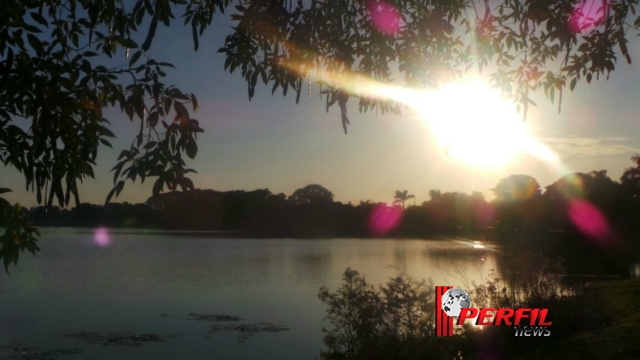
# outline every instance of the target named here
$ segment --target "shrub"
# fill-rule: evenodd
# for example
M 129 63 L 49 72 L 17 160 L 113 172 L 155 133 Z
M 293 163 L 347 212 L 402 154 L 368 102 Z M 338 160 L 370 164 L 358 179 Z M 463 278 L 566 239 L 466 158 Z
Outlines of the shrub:
M 377 289 L 366 281 L 365 277 L 349 268 L 343 273 L 343 285 L 334 292 L 325 287 L 320 288 L 319 299 L 328 305 L 326 320 L 333 326 L 329 329 L 323 328 L 324 340 L 327 350 L 321 352 L 322 359 L 392 359 L 405 360 L 436 358 L 460 358 L 494 356 L 498 352 L 504 356 L 522 356 L 525 347 L 530 349 L 531 345 L 544 342 L 548 345 L 577 332 L 591 330 L 606 325 L 609 312 L 601 306 L 601 302 L 593 292 L 586 292 L 580 289 L 569 292 L 564 290 L 559 277 L 564 271 L 562 259 L 550 259 L 538 254 L 524 253 L 505 260 L 501 267 L 501 276 L 497 276 L 483 284 L 474 284 L 470 290 L 474 307 L 526 307 L 549 308 L 548 320 L 553 322 L 551 337 L 539 338 L 514 338 L 512 327 L 486 327 L 481 330 L 468 324 L 453 337 L 434 337 L 435 286 L 431 280 L 418 281 L 403 273 Z

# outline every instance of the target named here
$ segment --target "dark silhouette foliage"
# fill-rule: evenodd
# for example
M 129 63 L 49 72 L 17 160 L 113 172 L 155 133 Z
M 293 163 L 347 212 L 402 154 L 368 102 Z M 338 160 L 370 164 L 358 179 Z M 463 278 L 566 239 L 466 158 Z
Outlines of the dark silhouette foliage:
M 85 178 L 93 178 L 99 146 L 111 147 L 109 139 L 115 137 L 102 110 L 117 107 L 132 121 L 139 121 L 140 126 L 129 148 L 122 151 L 114 168 L 114 187 L 106 196 L 106 203 L 121 193 L 127 180 L 155 178 L 153 193 L 158 194 L 164 189 L 193 189 L 193 183 L 185 175 L 194 170 L 186 168 L 184 157 L 192 159 L 197 155 L 196 133 L 204 131 L 190 115 L 198 110 L 197 97 L 162 82 L 167 70 L 174 65 L 151 58 L 149 53 L 159 24 L 169 26 L 178 11 L 193 28 L 195 50 L 198 46 L 198 37 L 211 22 L 213 13 L 226 7 L 230 0 L 219 0 L 190 3 L 174 0 L 152 2 L 145 0 L 129 3 L 113 0 L 76 0 L 70 1 L 11 0 L 3 2 L 0 22 L 0 162 L 24 174 L 26 189 L 36 193 L 37 202 L 50 210 L 55 199 L 59 206 L 66 207 L 72 198 L 76 206 L 80 205 L 78 186 Z M 16 264 L 21 250 L 37 251 L 36 238 L 37 232 L 19 217 L 20 209 L 3 205 L 0 210 L 2 235 L 0 253 L 7 270 L 10 263 Z M 104 66 L 118 53 L 126 56 L 125 64 L 112 67 Z
M 325 320 L 329 326 L 323 329 L 325 348 L 320 355 L 322 359 L 414 360 L 423 359 L 475 359 L 496 358 L 496 354 L 500 354 L 501 358 L 545 358 L 551 346 L 562 347 L 567 338 L 581 332 L 601 329 L 611 323 L 612 310 L 605 306 L 597 293 L 590 292 L 588 288 L 576 288 L 571 296 L 560 293 L 560 275 L 565 271 L 562 259 L 554 259 L 530 252 L 522 252 L 505 259 L 500 275 L 494 273 L 482 284 L 468 284 L 465 290 L 469 291 L 474 307 L 548 308 L 550 316 L 547 320 L 553 322 L 551 337 L 540 338 L 514 339 L 512 326 L 493 326 L 480 329 L 467 324 L 455 330 L 457 334 L 452 337 L 434 337 L 434 309 L 435 305 L 434 286 L 430 279 L 419 281 L 404 274 L 389 279 L 387 283 L 377 287 L 367 282 L 364 276 L 349 268 L 344 272 L 342 286 L 332 291 L 326 287 L 321 287 L 318 294 L 319 298 L 327 307 Z
M 320 185 L 315 184 L 311 184 L 297 190 L 289 197 L 289 201 L 296 205 L 310 205 L 327 204 L 332 203 L 334 197 L 333 193 L 328 190 Z
M 327 236 L 362 237 L 377 236 L 368 229 L 368 222 L 379 203 L 363 201 L 356 205 L 333 201 L 333 193 L 320 185 L 312 184 L 294 191 L 288 198 L 285 194 L 274 194 L 267 189 L 248 191 L 237 190 L 222 192 L 198 189 L 186 192 L 171 192 L 151 197 L 145 204 L 108 204 L 104 206 L 81 204 L 70 210 L 52 206 L 47 213 L 45 207 L 37 207 L 30 210 L 28 220 L 38 225 L 93 226 L 100 223 L 112 226 L 132 226 L 143 224 L 153 227 L 188 230 L 218 230 L 247 232 L 260 236 L 286 236 L 320 237 Z M 624 235 L 640 229 L 640 205 L 635 177 L 630 177 L 628 168 L 619 183 L 608 177 L 606 170 L 567 174 L 541 191 L 537 181 L 528 175 L 513 176 L 500 180 L 493 190 L 500 195 L 488 203 L 480 192 L 470 193 L 430 191 L 430 200 L 418 205 L 405 207 L 399 226 L 383 236 L 398 237 L 425 237 L 437 235 L 486 236 L 504 233 L 510 236 L 525 229 L 532 231 L 555 231 L 559 234 L 579 232 L 568 214 L 571 203 L 578 200 L 587 202 L 600 212 L 613 233 L 624 239 L 629 239 Z M 104 222 L 106 218 L 128 218 L 140 218 L 134 221 L 115 220 Z
M 487 2 L 469 0 L 447 1 L 289 1 L 241 1 L 230 16 L 234 24 L 219 51 L 225 55 L 225 71 L 239 70 L 248 87 L 249 100 L 253 97 L 258 79 L 286 95 L 290 88 L 299 102 L 305 80 L 319 84 L 328 109 L 337 103 L 345 133 L 349 122 L 347 107 L 349 99 L 357 98 L 359 111 L 400 112 L 400 106 L 389 99 L 373 97 L 365 86 L 372 81 L 384 84 L 391 82 L 393 73 L 400 73 L 407 87 L 435 87 L 456 78 L 475 66 L 480 70 L 492 67 L 491 82 L 515 100 L 524 117 L 531 102 L 529 94 L 541 88 L 551 101 L 574 88 L 579 80 L 590 82 L 613 71 L 619 56 L 632 63 L 627 43 L 640 26 L 640 18 L 634 13 L 638 1 L 603 1 L 598 8 L 588 8 L 585 1 L 500 1 L 494 8 Z M 218 12 L 225 12 L 231 0 L 183 1 L 179 0 L 122 2 L 118 0 L 10 0 L 3 2 L 0 25 L 0 162 L 24 174 L 26 189 L 34 192 L 39 203 L 50 209 L 56 199 L 58 206 L 79 205 L 78 183 L 93 176 L 99 146 L 111 146 L 109 139 L 115 137 L 102 110 L 116 106 L 132 121 L 140 121 L 130 147 L 121 151 L 114 169 L 114 188 L 106 195 L 106 203 L 122 192 L 127 181 L 154 179 L 153 196 L 167 190 L 194 190 L 185 159 L 197 156 L 197 133 L 204 131 L 191 115 L 199 109 L 196 96 L 162 82 L 173 65 L 148 56 L 159 26 L 171 26 L 179 15 L 183 24 L 190 27 L 195 52 L 199 47 L 201 37 Z M 37 251 L 37 231 L 23 220 L 20 207 L 0 203 L 1 256 L 6 266 L 17 261 L 21 250 Z M 107 67 L 104 63 L 120 52 L 128 58 L 125 65 Z
M 405 209 L 405 202 L 410 199 L 415 199 L 415 195 L 411 194 L 408 193 L 408 190 L 401 191 L 397 190 L 395 194 L 394 199 L 395 199 L 393 203 L 394 205 L 398 205 L 401 204 L 403 209 Z
M 322 359 L 411 359 L 442 358 L 448 353 L 453 357 L 456 352 L 451 344 L 446 344 L 433 336 L 434 318 L 434 287 L 432 282 L 423 281 L 419 282 L 404 274 L 392 279 L 385 285 L 378 288 L 368 283 L 364 277 L 354 270 L 348 269 L 343 273 L 343 285 L 332 293 L 327 287 L 320 288 L 318 298 L 328 306 L 326 320 L 331 324 L 331 328 L 323 328 L 325 346 L 328 348 L 321 353 Z
M 391 100 L 374 96 L 367 85 L 374 81 L 381 84 L 388 84 L 400 77 L 399 85 L 414 88 L 436 87 L 459 77 L 470 69 L 489 69 L 492 83 L 513 99 L 525 118 L 529 105 L 535 105 L 529 95 L 541 88 L 552 102 L 558 97 L 558 110 L 567 87 L 573 91 L 578 82 L 584 80 L 588 83 L 612 72 L 619 58 L 632 62 L 627 45 L 640 28 L 640 18 L 635 11 L 638 1 L 584 1 L 576 0 L 542 1 L 535 0 L 519 1 L 506 0 L 495 2 L 467 0 L 443 1 L 397 0 L 343 1 L 244 1 L 231 17 L 236 27 L 220 50 L 226 56 L 225 69 L 231 72 L 238 71 L 247 84 L 249 99 L 253 97 L 259 79 L 273 92 L 281 88 L 283 95 L 294 93 L 298 103 L 306 80 L 320 85 L 328 109 L 336 103 L 340 109 L 342 125 L 346 133 L 348 124 L 347 104 L 350 99 L 356 99 L 359 111 L 400 112 L 400 106 Z

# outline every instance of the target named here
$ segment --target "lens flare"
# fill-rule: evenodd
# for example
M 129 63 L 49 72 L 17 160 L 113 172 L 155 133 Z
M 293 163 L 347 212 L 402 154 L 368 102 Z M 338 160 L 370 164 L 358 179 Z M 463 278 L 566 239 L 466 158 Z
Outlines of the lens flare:
M 585 196 L 585 186 L 583 181 L 581 177 L 574 174 L 568 174 L 558 181 L 558 185 L 559 191 L 567 198 L 579 198 Z
M 381 32 L 389 34 L 395 34 L 401 29 L 401 18 L 399 13 L 394 6 L 384 1 L 372 0 L 369 4 L 369 10 L 373 23 Z
M 583 0 L 573 11 L 569 20 L 569 26 L 572 31 L 576 33 L 587 32 L 591 31 L 602 23 L 608 10 L 607 0 Z
M 516 110 L 515 105 L 504 98 L 500 93 L 485 82 L 474 79 L 468 79 L 446 85 L 429 95 L 424 94 L 420 103 L 416 99 L 415 103 L 420 114 L 427 122 L 430 129 L 442 148 L 446 148 L 449 156 L 473 167 L 490 168 L 503 166 L 516 156 L 526 151 L 526 147 L 531 141 L 527 130 Z
M 402 217 L 402 209 L 399 207 L 390 207 L 385 204 L 377 204 L 374 208 L 370 216 L 369 223 L 369 228 L 372 233 L 379 236 L 387 234 L 398 226 Z
M 102 247 L 106 247 L 110 245 L 111 244 L 111 240 L 110 235 L 107 228 L 103 227 L 98 227 L 100 228 L 95 229 L 94 236 L 94 241 L 98 246 Z
M 569 201 L 568 206 L 569 217 L 574 225 L 584 234 L 593 239 L 600 240 L 607 240 L 611 235 L 607 221 L 605 217 L 598 208 L 587 201 L 583 200 L 575 199 Z

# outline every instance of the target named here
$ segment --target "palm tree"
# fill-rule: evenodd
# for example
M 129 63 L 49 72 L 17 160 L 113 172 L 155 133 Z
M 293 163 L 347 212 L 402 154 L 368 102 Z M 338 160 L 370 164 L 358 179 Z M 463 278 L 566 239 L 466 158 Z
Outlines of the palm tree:
M 414 203 L 415 201 L 415 196 L 412 194 L 408 194 L 407 190 L 402 191 L 402 192 L 398 190 L 395 194 L 394 199 L 396 199 L 393 204 L 396 205 L 401 203 L 404 211 L 405 207 L 405 201 L 409 199 L 414 198 Z

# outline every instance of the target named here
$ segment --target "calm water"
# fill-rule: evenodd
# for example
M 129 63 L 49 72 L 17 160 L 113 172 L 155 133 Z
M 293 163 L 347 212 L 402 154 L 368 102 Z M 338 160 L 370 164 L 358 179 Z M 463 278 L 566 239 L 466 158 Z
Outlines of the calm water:
M 58 359 L 178 359 L 314 359 L 323 347 L 321 330 L 326 307 L 317 298 L 318 287 L 326 285 L 333 289 L 340 285 L 341 275 L 347 267 L 359 270 L 372 284 L 382 284 L 402 270 L 419 279 L 432 278 L 436 284 L 464 286 L 461 279 L 480 280 L 495 267 L 495 256 L 486 249 L 478 249 L 469 244 L 454 241 L 394 240 L 365 240 L 227 239 L 196 237 L 166 233 L 109 233 L 110 246 L 100 247 L 91 230 L 45 229 L 41 242 L 42 252 L 36 256 L 24 255 L 10 276 L 0 275 L 0 345 L 20 344 L 44 350 L 64 348 L 84 348 L 84 354 L 63 356 Z M 243 317 L 246 323 L 266 322 L 286 326 L 292 330 L 276 333 L 260 333 L 241 343 L 237 332 L 208 333 L 210 323 L 188 320 L 188 313 L 233 315 Z M 145 343 L 139 347 L 108 347 L 92 344 L 59 335 L 81 331 L 106 333 L 117 332 L 152 333 L 163 335 L 182 333 L 176 338 L 160 343 Z

